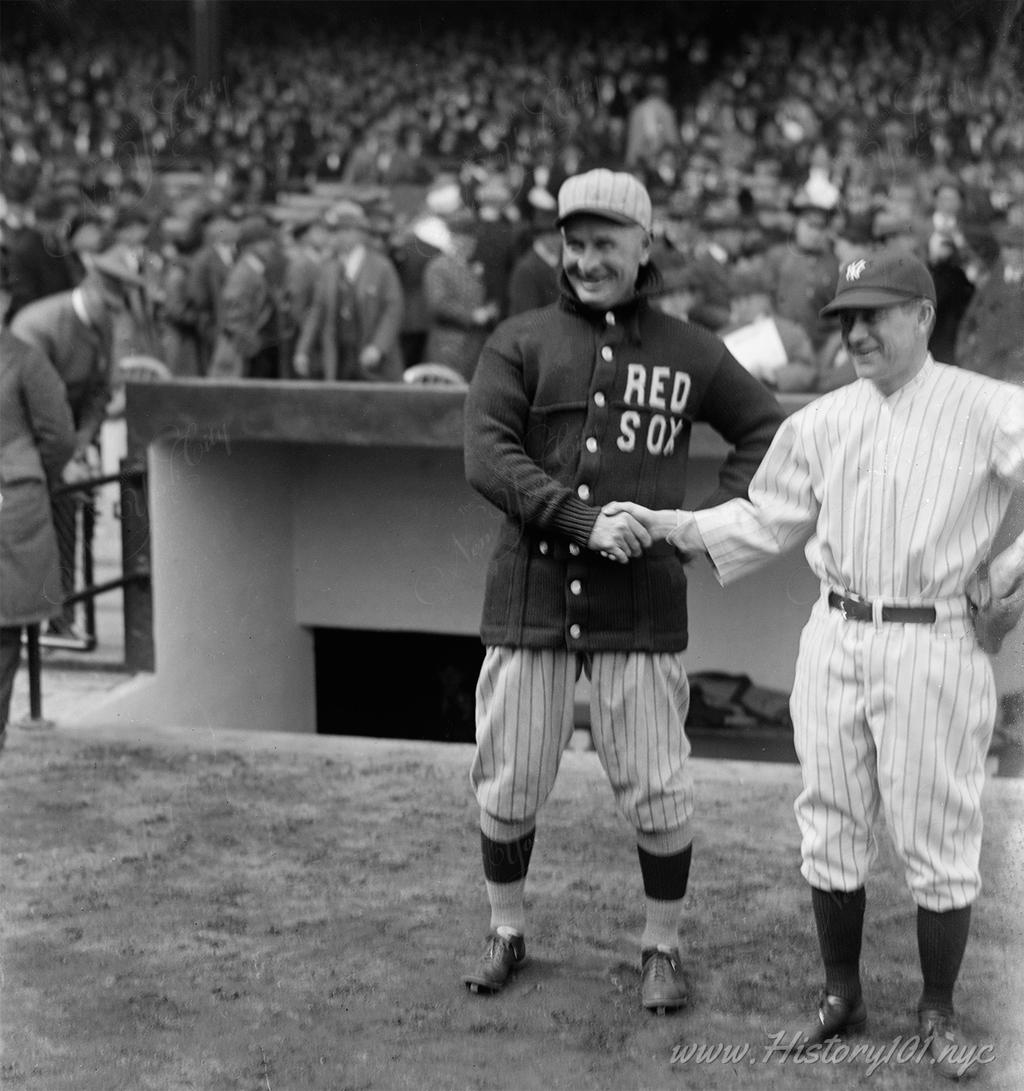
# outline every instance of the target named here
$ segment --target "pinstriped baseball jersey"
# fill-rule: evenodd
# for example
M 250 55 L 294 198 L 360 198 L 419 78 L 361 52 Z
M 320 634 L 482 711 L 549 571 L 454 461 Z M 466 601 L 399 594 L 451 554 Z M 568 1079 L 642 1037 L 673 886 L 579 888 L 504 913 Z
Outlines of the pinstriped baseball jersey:
M 872 599 L 911 604 L 963 596 L 1005 515 L 1014 486 L 1024 483 L 1024 390 L 929 360 L 912 380 L 886 399 L 869 381 L 858 381 L 820 398 L 786 419 L 751 483 L 749 502 L 739 498 L 693 516 L 720 580 L 725 584 L 811 535 L 805 550 L 810 567 L 825 584 Z M 690 549 L 697 543 L 671 536 Z
M 727 583 L 809 537 L 804 552 L 822 583 L 822 594 L 802 635 L 791 706 L 804 786 L 795 808 L 802 835 L 803 875 L 822 889 L 852 890 L 862 885 L 874 852 L 872 826 L 882 808 L 917 904 L 938 911 L 969 905 L 980 890 L 981 787 L 996 708 L 991 667 L 971 629 L 966 594 L 972 576 L 986 557 L 1016 487 L 1024 483 L 1024 390 L 937 363 L 929 357 L 914 378 L 887 397 L 865 379 L 820 398 L 786 420 L 750 485 L 749 496 L 685 517 L 670 539 L 682 549 L 706 548 L 721 582 Z M 938 620 L 932 625 L 870 621 L 848 621 L 826 601 L 829 589 L 896 606 L 934 604 Z

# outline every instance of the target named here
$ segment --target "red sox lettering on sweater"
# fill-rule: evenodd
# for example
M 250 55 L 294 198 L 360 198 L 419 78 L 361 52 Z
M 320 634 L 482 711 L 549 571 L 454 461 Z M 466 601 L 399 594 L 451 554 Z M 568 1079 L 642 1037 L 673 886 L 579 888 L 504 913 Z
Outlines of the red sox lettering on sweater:
M 688 402 L 692 383 L 689 374 L 663 365 L 646 366 L 642 363 L 628 363 L 624 400 L 626 404 L 662 411 L 652 414 L 643 435 L 648 453 L 657 456 L 669 456 L 674 452 L 677 439 L 684 427 L 685 421 L 681 416 Z M 620 417 L 620 433 L 616 442 L 619 449 L 625 453 L 635 450 L 642 425 L 642 415 L 636 410 L 625 410 Z M 663 410 L 668 410 L 670 415 L 666 416 Z
M 609 312 L 585 310 L 568 301 L 515 316 L 498 327 L 483 350 L 466 403 L 466 466 L 469 483 L 504 514 L 488 569 L 481 633 L 486 644 L 571 648 L 575 653 L 602 650 L 683 651 L 687 642 L 685 571 L 674 551 L 656 550 L 619 568 L 585 547 L 602 504 L 624 498 L 665 506 L 681 504 L 685 498 L 690 425 L 706 421 L 733 449 L 720 468 L 718 487 L 694 507 L 746 495 L 747 485 L 784 416 L 777 402 L 710 333 L 653 310 L 641 298 Z

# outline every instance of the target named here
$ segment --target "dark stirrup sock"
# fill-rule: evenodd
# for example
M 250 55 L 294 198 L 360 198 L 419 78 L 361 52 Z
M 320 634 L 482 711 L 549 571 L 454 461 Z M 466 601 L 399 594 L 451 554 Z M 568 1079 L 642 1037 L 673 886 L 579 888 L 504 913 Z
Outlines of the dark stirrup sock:
M 827 994 L 841 997 L 849 1001 L 856 1001 L 862 995 L 859 972 L 866 894 L 864 886 L 850 892 L 828 891 L 812 887 L 812 904 L 826 979 L 825 989 Z
M 939 1010 L 949 1015 L 953 1014 L 953 993 L 966 947 L 970 928 L 971 906 L 939 913 L 918 906 L 917 919 L 918 948 L 923 980 L 923 988 L 917 1010 Z
M 679 852 L 664 856 L 651 853 L 638 845 L 637 848 L 640 864 L 645 895 L 649 898 L 661 901 L 679 901 L 685 896 L 692 857 L 692 843 Z

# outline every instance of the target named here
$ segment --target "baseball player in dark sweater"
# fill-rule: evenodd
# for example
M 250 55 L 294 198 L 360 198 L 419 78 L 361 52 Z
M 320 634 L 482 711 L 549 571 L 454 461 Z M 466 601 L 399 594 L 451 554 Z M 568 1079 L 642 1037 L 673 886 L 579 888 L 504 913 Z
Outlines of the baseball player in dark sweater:
M 643 525 L 630 516 L 602 514 L 602 504 L 627 500 L 655 508 L 684 505 L 690 432 L 697 421 L 709 423 L 731 446 L 715 491 L 699 507 L 743 495 L 784 416 L 774 397 L 735 360 L 717 337 L 648 306 L 647 295 L 660 279 L 650 260 L 651 201 L 635 176 L 601 169 L 568 178 L 559 191 L 559 223 L 564 237 L 560 302 L 507 319 L 495 330 L 483 350 L 466 400 L 466 470 L 468 482 L 506 515 L 488 571 L 481 634 L 487 649 L 477 688 L 477 745 L 470 777 L 479 802 L 484 876 L 491 908 L 490 930 L 482 954 L 463 978 L 472 991 L 496 992 L 525 957 L 524 888 L 539 811 L 553 788 L 562 754 L 573 732 L 574 688 L 583 669 L 591 680 L 591 733 L 620 809 L 635 828 L 647 910 L 641 945 L 642 1005 L 659 1012 L 680 1008 L 688 998 L 677 938 L 690 865 L 694 800 L 684 725 L 690 692 L 682 658 L 688 639 L 684 564 L 668 543 L 653 545 Z

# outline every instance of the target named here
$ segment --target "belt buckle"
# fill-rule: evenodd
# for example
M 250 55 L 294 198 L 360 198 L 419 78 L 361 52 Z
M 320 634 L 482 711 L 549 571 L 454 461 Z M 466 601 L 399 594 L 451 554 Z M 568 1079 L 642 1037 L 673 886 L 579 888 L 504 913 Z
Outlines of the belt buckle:
M 842 618 L 846 621 L 850 620 L 847 610 L 847 601 L 845 597 L 840 597 L 839 608 Z

